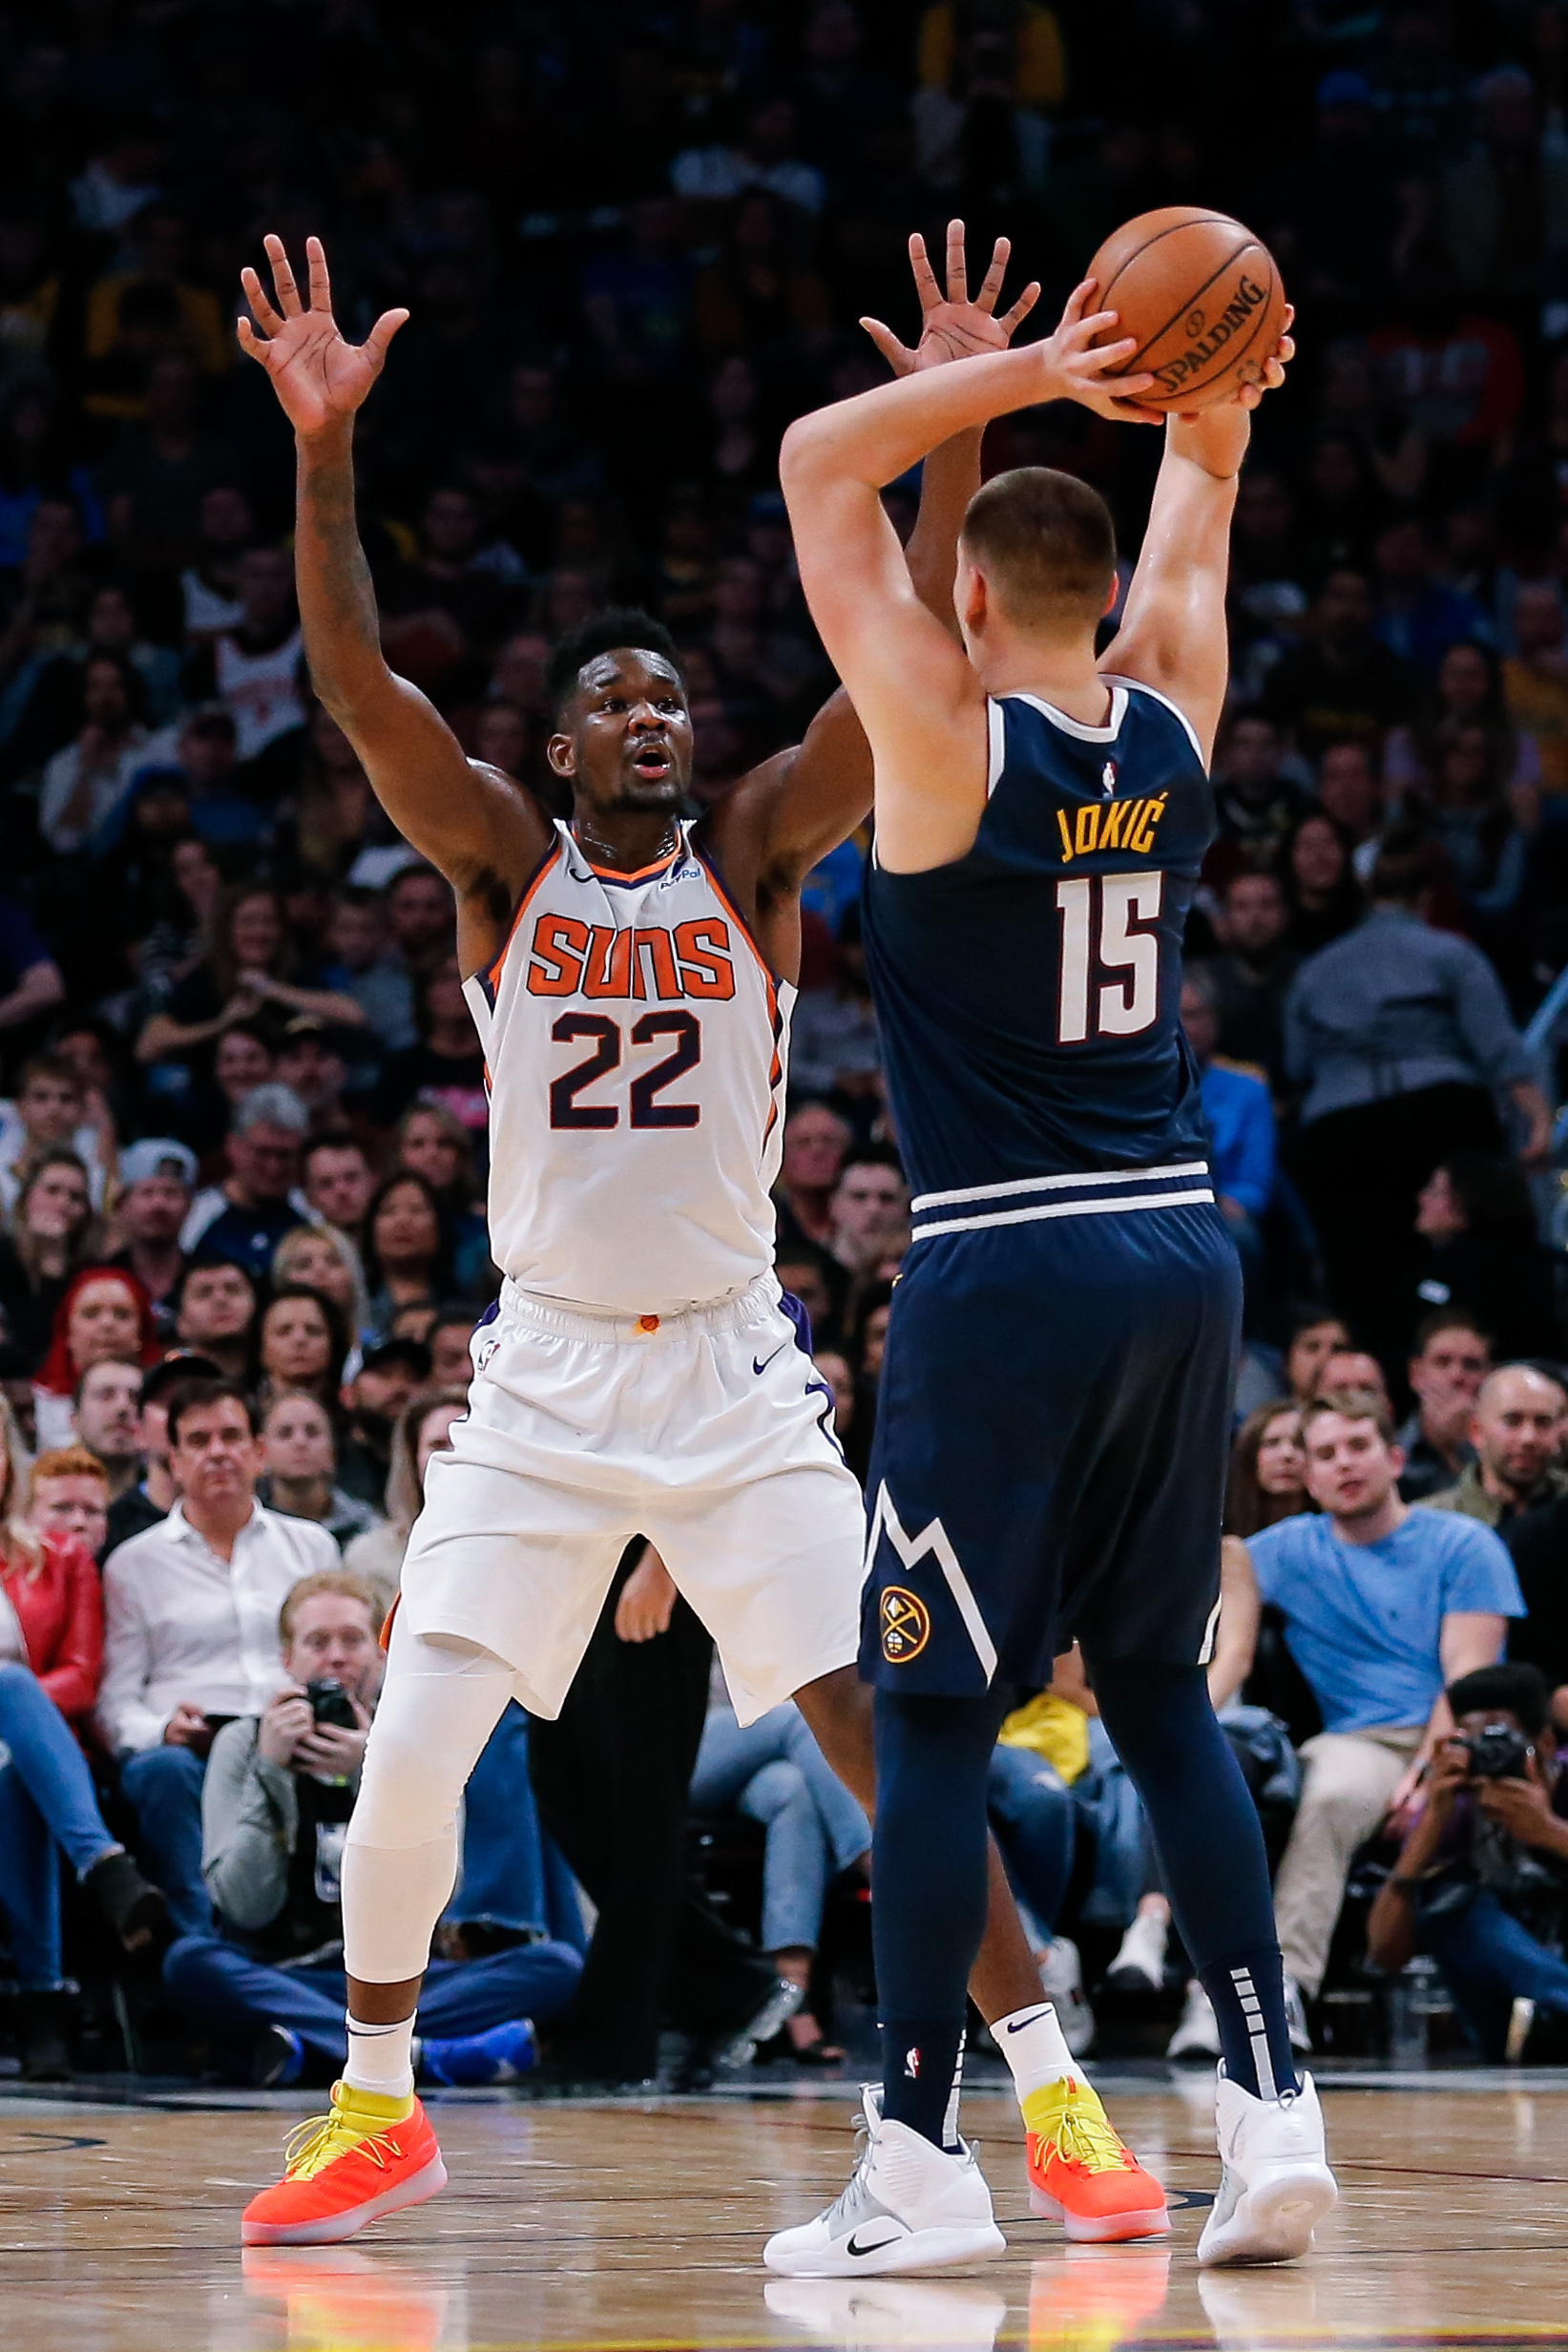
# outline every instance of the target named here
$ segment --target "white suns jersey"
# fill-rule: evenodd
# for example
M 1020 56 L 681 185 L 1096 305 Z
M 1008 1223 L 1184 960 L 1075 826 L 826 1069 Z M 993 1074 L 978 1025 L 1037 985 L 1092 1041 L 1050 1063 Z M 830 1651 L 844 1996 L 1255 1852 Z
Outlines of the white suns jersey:
M 554 850 L 525 895 L 499 958 L 464 987 L 485 1053 L 491 1102 L 490 1229 L 495 1263 L 530 1295 L 624 1315 L 665 1314 L 738 1293 L 772 1264 L 776 1219 L 769 1193 L 780 1166 L 789 1018 L 796 991 L 771 976 L 718 876 L 682 824 L 679 848 L 661 862 L 626 876 L 594 867 L 563 823 Z

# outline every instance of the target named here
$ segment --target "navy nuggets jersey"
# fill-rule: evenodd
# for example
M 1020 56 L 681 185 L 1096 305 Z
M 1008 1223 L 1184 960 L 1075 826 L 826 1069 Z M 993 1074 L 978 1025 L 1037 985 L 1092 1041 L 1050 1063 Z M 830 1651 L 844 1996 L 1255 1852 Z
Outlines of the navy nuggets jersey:
M 868 1491 L 869 1520 L 861 1656 L 863 1677 L 890 1689 L 952 1695 L 1049 1682 L 1053 1658 L 1077 1636 L 1088 1657 L 1185 1667 L 1202 1656 L 1213 1621 L 1241 1287 L 1236 1252 L 1213 1196 L 1196 1066 L 1179 1023 L 1182 930 L 1213 824 L 1210 788 L 1191 727 L 1164 698 L 1130 682 L 1111 681 L 1108 724 L 1085 726 L 1031 695 L 991 701 L 989 799 L 972 850 L 949 867 L 908 876 L 874 869 L 866 887 L 865 933 L 898 1134 L 913 1183 L 912 1245 L 892 1301 Z
M 1087 726 L 1026 693 L 990 701 L 989 800 L 972 850 L 946 867 L 909 875 L 871 869 L 864 909 L 866 945 L 897 1132 L 916 1196 L 1205 1160 L 1198 1072 L 1179 1022 L 1182 931 L 1214 822 L 1212 794 L 1193 730 L 1171 703 L 1140 684 L 1107 679 L 1113 702 L 1107 725 Z

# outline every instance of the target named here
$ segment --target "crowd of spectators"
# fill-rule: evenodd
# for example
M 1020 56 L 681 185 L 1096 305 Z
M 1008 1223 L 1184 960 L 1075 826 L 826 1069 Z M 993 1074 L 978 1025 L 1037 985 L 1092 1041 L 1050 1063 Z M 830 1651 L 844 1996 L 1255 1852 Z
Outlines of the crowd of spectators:
M 974 253 L 1006 231 L 1049 319 L 1105 232 L 1145 206 L 1192 200 L 1230 207 L 1271 242 L 1300 313 L 1290 386 L 1262 411 L 1237 510 L 1231 612 L 1234 683 L 1215 764 L 1220 824 L 1190 928 L 1183 1014 L 1247 1295 L 1237 1467 L 1213 1689 L 1272 1831 L 1293 1981 L 1320 1992 L 1344 1887 L 1391 1819 L 1373 1962 L 1434 1954 L 1486 2048 L 1529 2037 L 1477 1983 L 1496 1941 L 1398 1891 L 1474 1844 L 1447 1717 L 1512 1717 L 1549 1796 L 1554 1723 L 1568 1732 L 1563 1150 L 1554 981 L 1568 956 L 1568 8 L 1411 0 L 1375 11 L 1294 0 L 1141 0 L 1132 41 L 1086 0 L 676 0 L 491 6 L 440 20 L 407 0 L 75 0 L 0 19 L 0 1366 L 5 1444 L 0 1590 L 0 1899 L 33 2064 L 63 2065 L 60 1855 L 78 1877 L 66 1925 L 141 1954 L 178 1930 L 170 1982 L 219 2046 L 270 2031 L 269 2080 L 331 2060 L 335 1798 L 376 1695 L 366 1632 L 394 1586 L 427 1464 L 463 1406 L 470 1333 L 496 1286 L 484 1220 L 488 1104 L 443 883 L 394 832 L 303 664 L 290 561 L 292 449 L 273 399 L 231 333 L 240 272 L 265 230 L 327 239 L 339 316 L 353 334 L 392 303 L 410 310 L 358 435 L 361 520 L 393 663 L 430 693 L 465 744 L 565 813 L 544 754 L 549 641 L 608 602 L 642 602 L 676 637 L 694 711 L 697 807 L 798 732 L 832 683 L 796 581 L 774 460 L 790 416 L 877 379 L 859 316 L 908 317 L 907 234 L 964 215 Z M 846 1456 L 864 1474 L 909 1208 L 859 943 L 860 837 L 810 876 L 780 1199 L 779 1275 L 807 1304 Z M 1052 1986 L 1079 2041 L 1093 2031 L 1073 1939 L 1111 1938 L 1110 1986 L 1181 1987 L 1168 1910 L 1130 1792 L 1072 1659 L 1009 1720 L 993 1777 L 993 1815 Z M 481 1782 L 517 1776 L 526 1730 L 505 1724 L 476 1783 L 448 1959 L 506 1964 L 449 1988 L 452 2032 L 502 2041 L 443 2067 L 515 2068 L 527 1953 L 534 2021 L 569 1995 L 576 1915 L 533 1815 L 508 1846 Z M 769 1828 L 762 1937 L 804 1986 L 827 1876 L 862 1869 L 861 1822 L 822 1789 L 790 1720 L 747 1745 L 715 1699 L 698 1790 Z M 1064 464 L 1110 499 L 1131 571 L 1151 475 L 1151 439 L 1071 411 L 1027 411 L 992 429 L 986 465 Z M 629 1567 L 606 1640 L 673 1641 L 655 1566 Z M 355 1727 L 303 1714 L 315 1653 L 334 1660 Z M 1431 1762 L 1443 1792 L 1438 1839 L 1411 1770 Z M 806 2011 L 788 2045 L 804 2060 L 834 2048 Z M 1423 1596 L 1390 1631 L 1391 1585 Z M 916 485 L 887 494 L 907 533 Z M 1192 1999 L 1177 2039 L 1205 2046 Z

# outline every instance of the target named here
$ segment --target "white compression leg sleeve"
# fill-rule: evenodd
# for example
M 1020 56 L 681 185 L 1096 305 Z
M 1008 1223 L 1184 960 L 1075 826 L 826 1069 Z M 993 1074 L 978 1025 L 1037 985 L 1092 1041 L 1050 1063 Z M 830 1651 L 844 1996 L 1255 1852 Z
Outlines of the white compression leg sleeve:
M 513 1690 L 512 1670 L 499 1656 L 462 1640 L 409 1634 L 394 1620 L 386 1680 L 367 1744 L 362 1781 L 344 1849 L 342 1883 L 345 1969 L 365 1984 L 393 1984 L 421 1975 L 428 1962 L 431 1934 L 457 1878 L 457 1816 L 464 1788 Z

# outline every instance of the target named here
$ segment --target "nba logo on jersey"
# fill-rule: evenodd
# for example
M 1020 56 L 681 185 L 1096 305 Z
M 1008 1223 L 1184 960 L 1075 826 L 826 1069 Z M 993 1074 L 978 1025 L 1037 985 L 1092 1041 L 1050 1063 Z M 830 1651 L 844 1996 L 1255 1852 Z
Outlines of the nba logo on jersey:
M 1116 789 L 1118 773 L 1115 761 L 1107 759 L 1103 766 L 1101 773 L 1101 785 L 1103 797 L 1108 799 L 1114 795 Z

